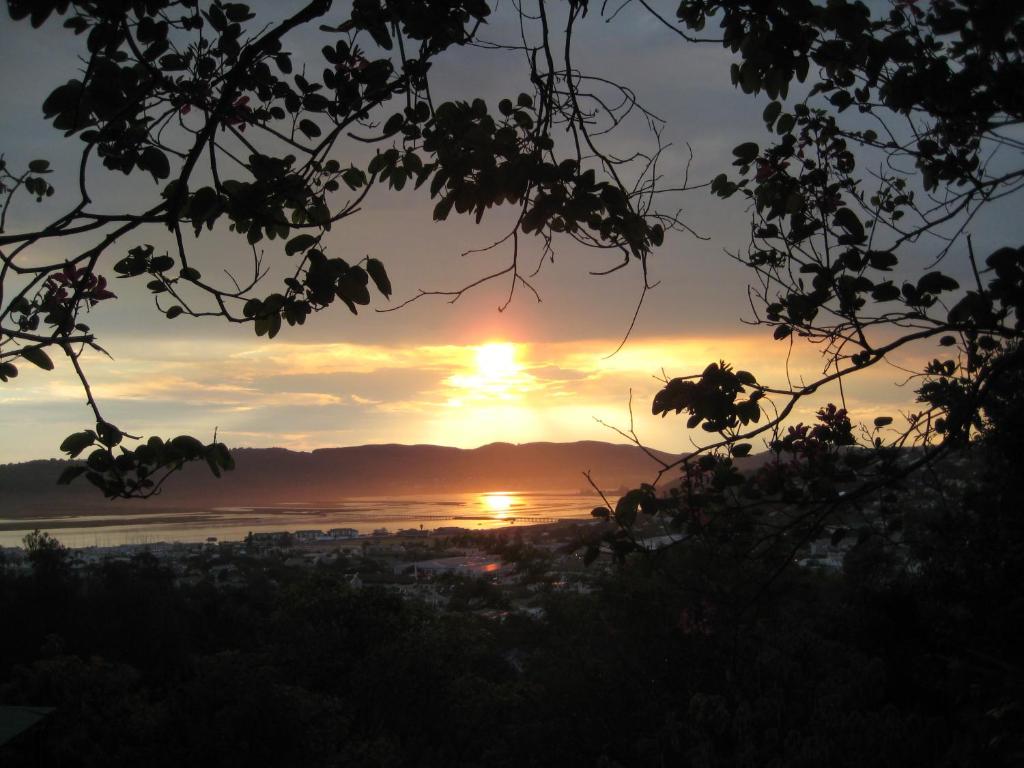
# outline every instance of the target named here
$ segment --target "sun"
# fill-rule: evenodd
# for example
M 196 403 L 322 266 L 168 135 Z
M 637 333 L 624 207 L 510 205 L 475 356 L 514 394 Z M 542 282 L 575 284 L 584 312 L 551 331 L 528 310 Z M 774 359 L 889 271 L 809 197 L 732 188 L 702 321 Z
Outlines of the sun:
M 514 343 L 494 341 L 465 348 L 465 357 L 462 370 L 454 373 L 444 381 L 449 388 L 448 405 L 453 407 L 482 406 L 494 407 L 524 400 L 537 383 L 528 370 L 528 366 L 519 360 L 522 347 Z
M 478 374 L 486 381 L 497 381 L 513 376 L 521 370 L 516 360 L 516 350 L 514 345 L 509 343 L 488 343 L 476 348 L 476 363 Z

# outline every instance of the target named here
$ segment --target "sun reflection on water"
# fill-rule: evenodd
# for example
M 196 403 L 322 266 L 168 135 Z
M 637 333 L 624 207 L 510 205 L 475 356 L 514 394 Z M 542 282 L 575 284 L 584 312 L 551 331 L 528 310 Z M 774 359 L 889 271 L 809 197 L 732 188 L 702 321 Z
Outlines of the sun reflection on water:
M 512 517 L 514 508 L 522 506 L 522 499 L 513 493 L 505 492 L 487 492 L 479 495 L 479 502 L 483 509 L 491 513 L 495 518 L 504 519 Z

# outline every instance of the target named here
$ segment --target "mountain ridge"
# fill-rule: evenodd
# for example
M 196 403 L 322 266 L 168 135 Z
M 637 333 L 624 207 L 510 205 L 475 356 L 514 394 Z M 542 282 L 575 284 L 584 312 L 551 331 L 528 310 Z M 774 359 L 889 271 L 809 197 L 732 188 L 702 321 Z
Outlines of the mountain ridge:
M 299 452 L 284 448 L 233 448 L 237 467 L 217 481 L 203 464 L 189 465 L 171 479 L 161 494 L 145 502 L 106 501 L 92 486 L 79 479 L 69 487 L 54 484 L 62 469 L 73 462 L 51 459 L 0 465 L 0 517 L 27 517 L 70 511 L 86 514 L 141 513 L 176 507 L 271 504 L 292 501 L 314 503 L 353 497 L 514 490 L 524 492 L 577 491 L 587 486 L 586 471 L 604 488 L 632 487 L 653 480 L 660 465 L 637 446 L 597 441 L 490 443 L 472 449 L 428 444 L 407 445 L 394 443 L 331 447 Z M 662 461 L 678 459 L 676 454 L 652 451 Z

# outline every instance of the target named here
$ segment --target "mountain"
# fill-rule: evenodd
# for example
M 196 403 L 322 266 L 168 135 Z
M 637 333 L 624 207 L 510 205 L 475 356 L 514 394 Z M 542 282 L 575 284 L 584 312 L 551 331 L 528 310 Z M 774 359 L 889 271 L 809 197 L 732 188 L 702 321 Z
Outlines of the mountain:
M 237 468 L 218 481 L 203 464 L 190 465 L 170 480 L 163 493 L 145 502 L 106 501 L 82 478 L 67 486 L 56 486 L 56 478 L 69 462 L 58 460 L 34 461 L 0 466 L 0 517 L 23 517 L 54 512 L 113 513 L 224 505 L 257 505 L 290 502 L 315 503 L 353 497 L 512 490 L 521 491 L 576 491 L 588 485 L 582 473 L 588 471 L 602 488 L 632 487 L 653 480 L 659 466 L 638 447 L 591 441 L 568 443 L 495 443 L 472 449 L 425 445 L 370 445 L 299 452 L 278 448 L 233 450 Z M 659 458 L 670 461 L 676 456 L 654 451 Z

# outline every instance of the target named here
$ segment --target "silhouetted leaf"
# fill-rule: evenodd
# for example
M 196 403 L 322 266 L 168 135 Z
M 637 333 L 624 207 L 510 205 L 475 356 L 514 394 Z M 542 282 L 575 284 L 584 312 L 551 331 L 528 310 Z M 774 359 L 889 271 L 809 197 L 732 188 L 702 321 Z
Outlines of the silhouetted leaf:
M 309 234 L 300 234 L 288 241 L 285 248 L 286 255 L 292 255 L 307 250 L 317 243 L 317 238 Z
M 309 138 L 314 138 L 319 137 L 322 133 L 322 131 L 316 123 L 308 119 L 303 119 L 299 121 L 298 126 L 299 131 Z
M 75 458 L 84 450 L 94 444 L 97 435 L 90 430 L 74 433 L 65 438 L 60 447 L 61 451 L 68 453 L 71 458 Z
M 40 368 L 47 370 L 53 370 L 54 364 L 50 358 L 44 350 L 38 347 L 25 347 L 19 351 L 22 357 Z
M 149 171 L 156 181 L 169 177 L 170 173 L 170 167 L 169 162 L 165 154 L 160 150 L 155 147 L 151 146 L 143 150 L 139 165 L 145 170 Z
M 389 298 L 392 292 L 392 286 L 384 266 L 379 260 L 372 258 L 368 258 L 366 264 L 366 270 L 380 293 Z

